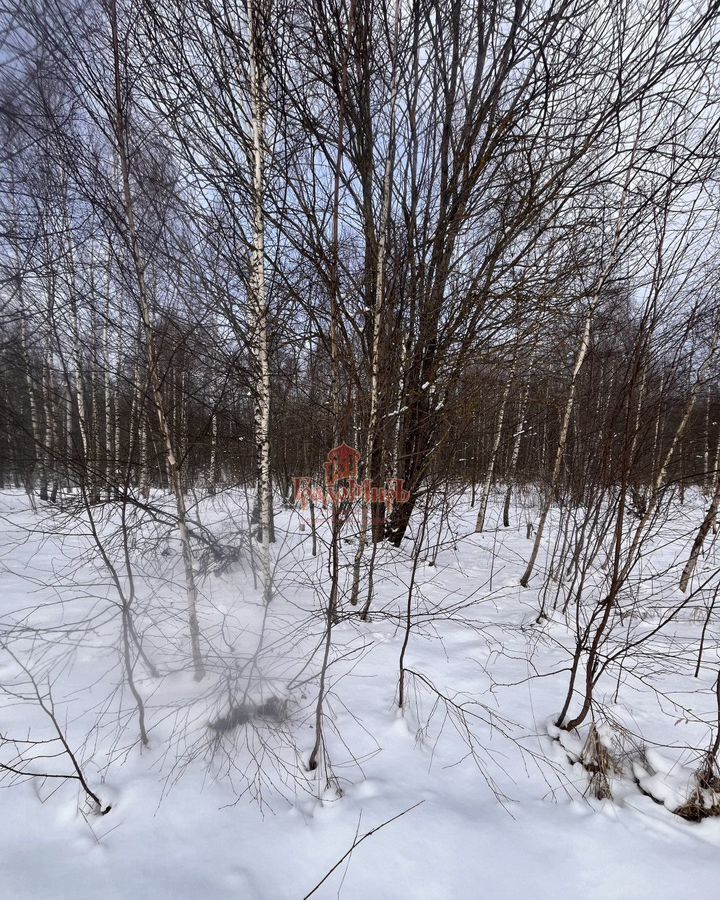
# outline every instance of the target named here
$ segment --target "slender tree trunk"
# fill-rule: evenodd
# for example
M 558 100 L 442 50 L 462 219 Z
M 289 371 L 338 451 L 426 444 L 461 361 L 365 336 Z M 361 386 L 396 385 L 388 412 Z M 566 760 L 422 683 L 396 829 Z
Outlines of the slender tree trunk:
M 546 522 L 558 483 L 568 435 L 569 428 L 574 402 L 578 376 L 588 351 L 593 308 L 592 306 L 586 317 L 580 343 L 576 357 L 559 437 L 552 474 L 546 497 L 536 531 L 535 538 L 529 562 L 520 582 L 523 587 L 527 587 L 534 568 L 542 539 Z
M 106 490 L 106 500 L 110 500 L 112 496 L 112 486 L 115 479 L 115 471 L 117 462 L 113 457 L 113 428 L 111 374 L 110 334 L 109 326 L 111 307 L 111 275 L 110 252 L 108 251 L 106 278 L 106 291 L 105 314 L 102 339 L 104 375 L 103 383 L 104 393 L 104 433 L 105 465 L 104 469 Z
M 512 364 L 502 396 L 496 424 L 495 432 L 478 513 L 476 521 L 475 532 L 479 534 L 483 531 L 496 462 L 500 445 L 507 402 L 515 376 L 518 350 L 516 346 Z
M 395 153 L 395 113 L 398 89 L 397 54 L 393 53 L 390 110 L 390 132 L 388 140 L 388 150 L 385 161 L 381 207 L 379 240 L 377 244 L 375 295 L 371 355 L 370 409 L 364 464 L 365 477 L 373 481 L 381 474 L 373 464 L 379 456 L 378 449 L 379 380 L 381 357 L 381 345 L 385 283 L 385 259 L 390 212 L 392 176 Z M 361 563 L 367 540 L 368 516 L 369 503 L 363 499 L 361 510 L 361 525 L 357 550 L 354 561 L 350 603 L 355 606 L 358 601 Z M 395 0 L 394 43 L 397 49 L 399 35 L 400 11 L 399 0 Z M 374 539 L 379 540 L 384 530 L 384 524 L 379 526 L 374 518 L 377 514 L 377 506 L 373 513 L 372 529 Z M 364 615 L 366 616 L 372 600 L 371 578 L 369 583 Z
M 338 446 L 342 432 L 341 418 L 342 410 L 339 335 L 339 313 L 340 291 L 339 258 L 340 190 L 341 175 L 344 153 L 345 119 L 345 99 L 348 77 L 348 52 L 345 51 L 341 65 L 337 147 L 334 175 L 331 249 L 330 290 L 331 307 L 330 326 L 331 369 L 330 402 L 332 410 L 333 445 Z M 325 614 L 325 639 L 315 715 L 315 738 L 308 765 L 310 770 L 316 770 L 323 745 L 323 723 L 326 675 L 330 656 L 333 628 L 337 615 L 340 569 L 339 548 L 341 521 L 338 504 L 333 504 L 331 512 L 332 523 L 330 553 L 330 587 Z M 347 43 L 348 49 L 354 37 L 355 0 L 350 0 L 348 15 L 348 28 Z
M 625 571 L 629 571 L 634 566 L 636 558 L 646 527 L 654 515 L 660 503 L 662 492 L 666 484 L 670 465 L 687 427 L 700 392 L 706 385 L 706 376 L 716 356 L 720 337 L 720 331 L 716 331 L 713 335 L 708 354 L 698 370 L 695 381 L 691 388 L 683 416 L 675 431 L 670 445 L 666 453 L 651 489 L 650 497 L 645 510 L 637 526 L 626 558 Z
M 264 61 L 262 53 L 257 0 L 247 0 L 247 12 L 249 29 L 248 44 L 252 117 L 253 179 L 253 205 L 254 209 L 252 263 L 252 280 L 250 294 L 250 334 L 254 367 L 255 407 L 254 411 L 258 490 L 259 494 L 259 530 L 264 581 L 264 602 L 269 603 L 272 597 L 272 577 L 270 553 L 272 505 L 270 473 L 270 417 L 271 389 L 268 326 L 269 311 L 266 294 L 265 271 L 264 163 Z
M 503 511 L 503 526 L 507 528 L 510 524 L 509 513 L 514 480 L 516 475 L 517 465 L 522 438 L 525 429 L 527 408 L 530 388 L 530 377 L 526 379 L 522 396 L 517 423 L 517 430 L 514 434 L 512 448 L 507 477 L 508 482 L 505 497 Z
M 696 567 L 704 542 L 716 519 L 720 502 L 720 478 L 717 478 L 714 491 L 711 502 L 703 521 L 693 543 L 690 555 L 682 573 L 679 585 L 681 591 L 685 592 L 687 588 L 689 581 Z
M 218 430 L 218 421 L 217 410 L 213 409 L 211 421 L 211 442 L 209 466 L 209 491 L 211 495 L 215 495 L 217 482 L 217 452 Z
M 123 194 L 123 209 L 138 290 L 138 298 L 143 326 L 150 382 L 160 430 L 165 444 L 165 455 L 175 497 L 177 523 L 182 550 L 188 606 L 189 628 L 195 679 L 200 681 L 204 676 L 205 670 L 200 647 L 200 633 L 197 615 L 197 593 L 189 531 L 187 525 L 187 514 L 184 490 L 165 408 L 155 346 L 155 338 L 151 310 L 151 303 L 146 281 L 145 266 L 136 229 L 134 207 L 130 179 L 127 126 L 124 99 L 122 93 L 120 45 L 118 30 L 116 0 L 109 0 L 109 9 L 114 67 L 116 148 L 120 164 Z

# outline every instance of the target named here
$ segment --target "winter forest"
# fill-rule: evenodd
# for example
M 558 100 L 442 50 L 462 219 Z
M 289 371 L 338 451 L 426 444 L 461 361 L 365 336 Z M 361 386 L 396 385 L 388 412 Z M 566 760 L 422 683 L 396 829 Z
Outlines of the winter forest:
M 0 0 L 0 897 L 15 900 L 232 900 L 528 898 L 658 900 L 717 892 L 720 860 L 720 2 L 715 0 L 43 0 Z

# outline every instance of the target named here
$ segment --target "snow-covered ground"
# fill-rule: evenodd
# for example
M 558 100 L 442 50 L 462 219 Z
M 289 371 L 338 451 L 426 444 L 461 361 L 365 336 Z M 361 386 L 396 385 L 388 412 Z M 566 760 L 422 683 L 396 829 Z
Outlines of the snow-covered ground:
M 33 676 L 83 767 L 89 785 L 112 809 L 106 816 L 93 815 L 77 782 L 5 775 L 0 796 L 0 899 L 191 900 L 198 898 L 299 900 L 308 894 L 354 843 L 374 827 L 389 823 L 360 843 L 312 896 L 354 898 L 674 898 L 688 893 L 714 895 L 720 878 L 720 819 L 688 824 L 641 791 L 636 779 L 671 807 L 682 796 L 714 720 L 713 677 L 719 658 L 717 620 L 711 616 L 700 678 L 693 678 L 703 594 L 672 625 L 630 657 L 601 690 L 608 714 L 627 731 L 623 753 L 643 741 L 652 772 L 628 768 L 611 776 L 612 800 L 597 800 L 588 793 L 588 772 L 572 761 L 572 736 L 562 737 L 569 752 L 549 736 L 567 687 L 572 635 L 558 611 L 538 625 L 539 591 L 518 586 L 529 552 L 524 511 L 516 508 L 511 529 L 496 529 L 497 507 L 488 516 L 489 532 L 473 535 L 474 512 L 460 500 L 441 535 L 435 566 L 426 557 L 418 567 L 407 656 L 409 701 L 403 716 L 397 710 L 398 665 L 411 564 L 410 547 L 379 551 L 371 622 L 345 617 L 334 628 L 324 733 L 328 765 L 309 773 L 305 767 L 313 741 L 327 558 L 322 542 L 315 558 L 300 510 L 283 511 L 277 519 L 276 594 L 265 618 L 245 547 L 229 566 L 204 565 L 200 616 L 209 675 L 197 685 L 188 670 L 183 591 L 175 542 L 147 515 L 131 514 L 129 552 L 136 584 L 135 620 L 159 677 L 137 664 L 137 687 L 146 704 L 149 747 L 139 745 L 136 706 L 122 677 L 120 613 L 116 591 L 81 514 L 33 512 L 24 493 L 6 491 L 0 498 L 0 736 L 0 763 L 23 758 L 23 771 L 63 774 L 72 771 L 56 742 L 34 748 L 21 742 L 56 737 L 22 666 Z M 662 591 L 663 606 L 678 604 L 676 561 L 683 561 L 702 514 L 701 498 L 690 498 L 644 554 L 637 593 Z M 220 736 L 210 727 L 250 675 L 254 701 L 287 698 L 287 714 L 240 725 Z M 195 515 L 229 547 L 238 546 L 247 522 L 243 496 L 230 494 L 201 502 Z M 123 561 L 117 516 L 96 524 L 112 561 Z M 262 650 L 252 671 L 247 665 L 262 631 Z M 653 627 L 655 613 L 636 618 L 634 627 Z

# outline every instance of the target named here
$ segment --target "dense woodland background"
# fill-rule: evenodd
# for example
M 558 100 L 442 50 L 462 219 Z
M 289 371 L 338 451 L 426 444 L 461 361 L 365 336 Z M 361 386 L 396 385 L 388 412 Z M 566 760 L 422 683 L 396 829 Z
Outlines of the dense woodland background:
M 429 480 L 448 476 L 461 483 L 541 481 L 581 503 L 596 484 L 646 490 L 677 434 L 667 478 L 682 484 L 712 482 L 718 439 L 717 343 L 718 101 L 715 5 L 540 3 L 315 3 L 303 10 L 282 3 L 232 4 L 55 3 L 50 0 L 7 10 L 3 19 L 2 132 L 2 480 L 46 494 L 84 481 L 99 498 L 124 485 L 169 486 L 160 404 L 184 483 L 213 487 L 258 481 L 256 406 L 269 404 L 269 461 L 275 492 L 287 498 L 292 475 L 313 473 L 339 437 L 363 449 L 371 478 L 400 475 L 418 499 Z M 261 235 L 263 284 L 258 289 L 255 253 Z M 553 473 L 558 443 L 565 443 L 559 474 Z M 677 431 L 692 397 L 689 421 Z

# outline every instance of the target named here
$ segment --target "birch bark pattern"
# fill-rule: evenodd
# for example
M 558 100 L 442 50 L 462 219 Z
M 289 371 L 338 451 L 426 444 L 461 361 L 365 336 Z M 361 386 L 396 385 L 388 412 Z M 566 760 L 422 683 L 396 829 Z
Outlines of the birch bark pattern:
M 109 327 L 111 312 L 111 251 L 108 247 L 106 278 L 106 288 L 105 309 L 102 336 L 104 405 L 104 420 L 105 466 L 104 470 L 106 499 L 110 501 L 112 491 L 111 487 L 117 473 L 117 461 L 113 459 L 113 442 L 112 438 L 113 418 L 111 412 L 111 371 L 110 336 Z
M 36 448 L 41 446 L 40 425 L 35 386 L 33 380 L 30 356 L 28 349 L 27 334 L 26 312 L 24 307 L 22 281 L 22 276 L 18 275 L 18 282 L 20 313 L 20 348 L 23 364 L 29 404 L 32 436 L 34 445 L 33 453 L 36 457 Z M 34 488 L 34 473 L 35 465 L 33 465 L 26 487 L 30 493 Z
M 270 554 L 271 520 L 270 451 L 270 379 L 268 325 L 268 311 L 265 282 L 264 239 L 264 138 L 263 75 L 259 51 L 258 14 L 255 0 L 247 0 L 247 12 L 249 31 L 248 46 L 252 116 L 253 178 L 253 213 L 252 277 L 250 295 L 250 328 L 251 350 L 254 366 L 255 402 L 255 433 L 259 499 L 261 554 L 264 581 L 263 593 L 265 604 L 269 603 L 272 597 L 272 576 Z
M 507 528 L 510 524 L 509 519 L 510 506 L 513 487 L 513 481 L 515 477 L 522 437 L 525 429 L 527 409 L 530 387 L 530 380 L 528 375 L 525 381 L 517 423 L 517 430 L 514 435 L 513 440 L 510 463 L 508 469 L 508 482 L 505 497 L 503 511 L 503 526 Z M 534 358 L 531 357 L 531 366 Z
M 30 416 L 31 433 L 33 444 L 32 462 L 25 486 L 26 490 L 34 506 L 33 494 L 35 487 L 34 482 L 38 456 L 38 449 L 42 447 L 41 426 L 39 412 L 39 403 L 36 394 L 36 388 L 33 377 L 31 356 L 29 351 L 27 333 L 28 314 L 25 304 L 22 266 L 19 248 L 15 245 L 14 252 L 17 269 L 17 290 L 19 309 L 19 324 L 20 352 L 27 390 Z M 15 202 L 15 184 L 13 178 L 10 182 L 11 192 L 11 207 L 13 227 L 17 227 L 15 220 L 16 213 Z M 47 500 L 47 481 L 44 464 L 41 468 L 41 499 Z

